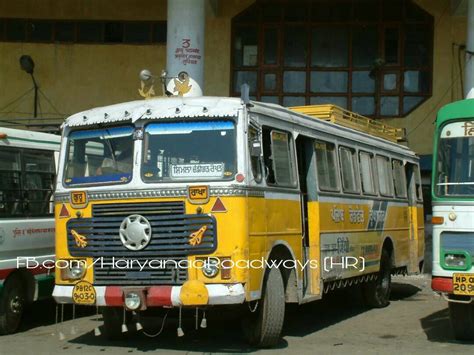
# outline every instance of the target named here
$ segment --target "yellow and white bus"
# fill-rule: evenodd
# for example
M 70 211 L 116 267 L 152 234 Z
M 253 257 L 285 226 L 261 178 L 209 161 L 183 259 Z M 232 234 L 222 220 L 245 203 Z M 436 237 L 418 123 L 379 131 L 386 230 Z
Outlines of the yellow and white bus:
M 423 260 L 424 246 L 422 199 L 418 160 L 415 154 L 403 145 L 353 128 L 361 117 L 333 106 L 286 109 L 277 105 L 243 101 L 239 98 L 205 97 L 163 97 L 98 108 L 73 115 L 65 121 L 55 199 L 57 260 L 65 265 L 56 274 L 55 299 L 60 303 L 90 304 L 102 307 L 106 336 L 117 337 L 134 314 L 140 319 L 158 308 L 179 310 L 192 309 L 197 312 L 227 305 L 242 305 L 244 333 L 251 343 L 261 346 L 273 346 L 280 339 L 286 303 L 303 303 L 320 299 L 330 290 L 361 282 L 368 305 L 383 307 L 389 303 L 391 273 L 418 272 Z M 365 119 L 366 130 L 383 134 L 391 130 Z M 346 122 L 346 126 L 316 118 L 325 116 Z

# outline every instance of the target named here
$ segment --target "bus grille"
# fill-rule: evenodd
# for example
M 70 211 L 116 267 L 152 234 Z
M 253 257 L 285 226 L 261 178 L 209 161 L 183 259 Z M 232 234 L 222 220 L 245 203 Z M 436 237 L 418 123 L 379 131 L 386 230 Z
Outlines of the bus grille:
M 216 221 L 213 215 L 197 214 L 184 214 L 184 202 L 160 202 L 154 203 L 99 205 L 94 205 L 92 210 L 93 214 L 92 218 L 72 218 L 67 223 L 67 242 L 69 253 L 75 257 L 94 257 L 95 282 L 100 285 L 117 284 L 181 284 L 187 279 L 187 268 L 180 269 L 175 266 L 181 260 L 186 260 L 188 255 L 196 255 L 209 254 L 215 251 L 217 247 Z M 145 217 L 151 225 L 152 235 L 150 242 L 144 249 L 137 251 L 129 250 L 122 244 L 119 234 L 120 225 L 124 219 L 131 214 L 139 214 Z M 191 234 L 199 230 L 206 226 L 201 242 L 195 245 L 189 243 Z M 80 236 L 84 236 L 87 243 L 86 247 L 81 247 L 73 235 L 72 230 Z M 140 271 L 140 266 L 147 261 L 153 266 L 148 265 Z M 117 267 L 112 267 L 113 261 Z
M 145 258 L 133 258 L 133 264 L 126 265 L 126 262 L 132 259 L 105 257 L 98 259 L 94 265 L 94 271 L 95 279 L 94 284 L 99 285 L 182 285 L 187 279 L 186 258 L 155 258 L 151 264 L 145 264 L 152 260 Z M 121 268 L 115 268 L 111 265 L 115 264 Z

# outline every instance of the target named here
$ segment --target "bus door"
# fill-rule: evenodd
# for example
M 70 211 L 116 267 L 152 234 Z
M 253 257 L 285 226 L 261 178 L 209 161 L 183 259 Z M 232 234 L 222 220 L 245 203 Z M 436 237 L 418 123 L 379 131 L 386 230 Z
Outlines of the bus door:
M 406 176 L 408 196 L 408 200 L 409 206 L 408 205 L 409 222 L 410 226 L 409 231 L 409 254 L 408 273 L 415 273 L 419 271 L 418 264 L 418 246 L 419 230 L 418 225 L 423 222 L 418 220 L 417 197 L 417 186 L 416 182 L 417 166 L 411 163 L 406 163 Z
M 320 260 L 320 244 L 319 221 L 319 213 L 317 197 L 316 170 L 316 161 L 314 144 L 314 140 L 303 136 L 299 136 L 296 141 L 296 145 L 298 164 L 298 173 L 300 186 L 301 196 L 302 229 L 303 233 L 302 238 L 304 262 L 306 266 L 304 270 L 303 287 L 304 295 L 308 297 L 321 294 L 321 265 L 316 265 Z

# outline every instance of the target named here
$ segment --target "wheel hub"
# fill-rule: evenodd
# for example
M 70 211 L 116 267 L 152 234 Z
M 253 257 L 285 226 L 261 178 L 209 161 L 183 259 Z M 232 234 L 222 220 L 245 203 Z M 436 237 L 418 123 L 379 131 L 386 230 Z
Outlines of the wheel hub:
M 10 303 L 10 308 L 12 312 L 16 314 L 20 314 L 21 313 L 23 308 L 23 304 L 21 298 L 18 296 L 14 296 L 16 297 L 13 297 Z

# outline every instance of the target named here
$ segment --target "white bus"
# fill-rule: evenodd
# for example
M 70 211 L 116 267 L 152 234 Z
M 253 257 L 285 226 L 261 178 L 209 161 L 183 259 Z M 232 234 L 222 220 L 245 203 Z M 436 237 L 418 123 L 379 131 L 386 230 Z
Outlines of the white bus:
M 60 137 L 55 135 L 0 127 L 0 334 L 14 333 L 19 327 L 25 304 L 51 295 L 54 284 L 54 233 L 55 229 L 52 202 L 53 189 L 56 172 L 56 163 L 60 146 Z

